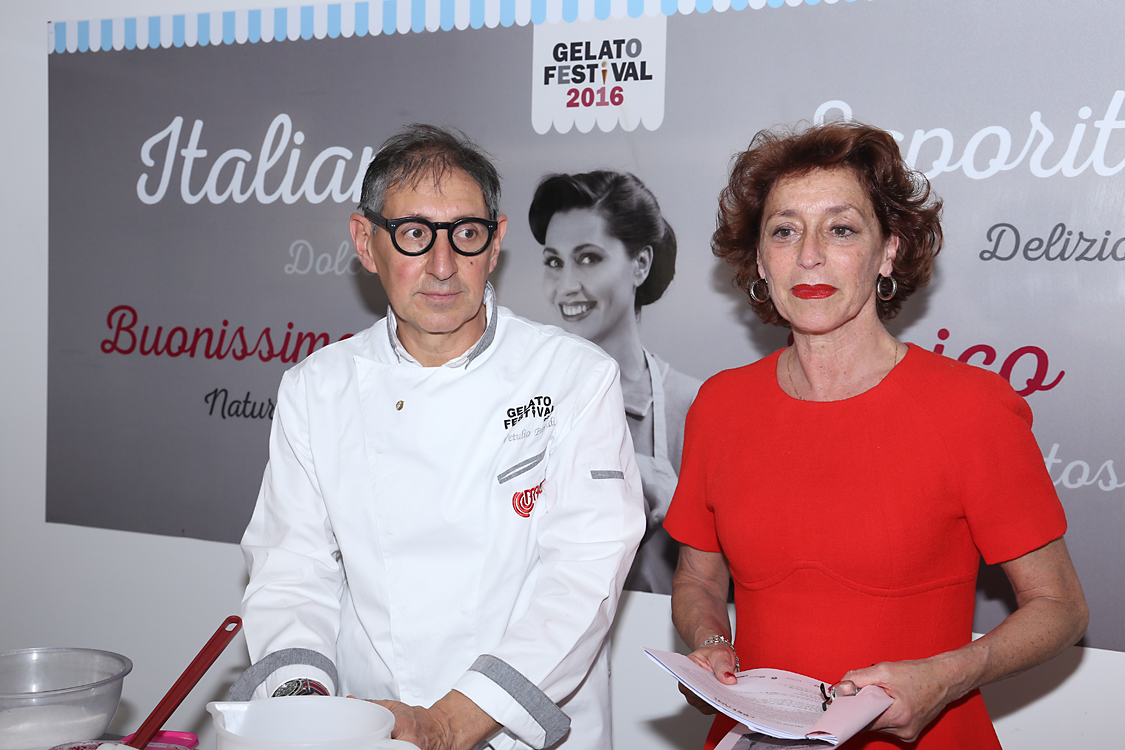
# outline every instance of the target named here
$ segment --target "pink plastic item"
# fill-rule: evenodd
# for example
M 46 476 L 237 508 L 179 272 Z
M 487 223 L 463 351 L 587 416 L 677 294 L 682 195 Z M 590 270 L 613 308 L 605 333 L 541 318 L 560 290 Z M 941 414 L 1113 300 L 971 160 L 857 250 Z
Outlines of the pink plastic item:
M 151 742 L 155 743 L 175 745 L 180 746 L 189 750 L 195 750 L 199 743 L 198 736 L 192 733 L 185 732 L 165 731 L 161 731 L 156 734 Z M 121 743 L 126 744 L 134 737 L 133 733 L 122 738 Z

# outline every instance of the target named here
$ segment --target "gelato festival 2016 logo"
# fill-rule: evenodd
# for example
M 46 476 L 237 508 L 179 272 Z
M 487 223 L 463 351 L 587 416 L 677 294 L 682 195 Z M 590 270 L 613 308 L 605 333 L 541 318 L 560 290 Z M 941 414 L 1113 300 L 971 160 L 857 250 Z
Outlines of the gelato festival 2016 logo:
M 642 124 L 653 131 L 662 123 L 664 111 L 666 33 L 666 16 L 654 17 L 536 25 L 534 31 L 532 78 L 532 122 L 537 133 L 545 134 L 553 127 L 562 134 L 576 126 L 581 133 L 589 132 L 596 125 L 606 133 L 619 125 L 628 132 Z

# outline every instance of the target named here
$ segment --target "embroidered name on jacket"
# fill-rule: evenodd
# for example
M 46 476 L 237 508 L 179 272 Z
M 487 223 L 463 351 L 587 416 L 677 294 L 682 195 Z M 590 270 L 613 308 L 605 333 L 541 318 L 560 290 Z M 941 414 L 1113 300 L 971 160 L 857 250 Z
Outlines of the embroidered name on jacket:
M 531 488 L 520 492 L 516 492 L 513 496 L 513 507 L 516 513 L 522 517 L 529 517 L 533 509 L 535 503 L 541 494 L 543 481 Z
M 551 396 L 534 396 L 526 405 L 507 408 L 504 429 L 506 430 L 517 424 L 523 419 L 529 417 L 539 417 L 546 420 L 553 412 L 553 406 Z

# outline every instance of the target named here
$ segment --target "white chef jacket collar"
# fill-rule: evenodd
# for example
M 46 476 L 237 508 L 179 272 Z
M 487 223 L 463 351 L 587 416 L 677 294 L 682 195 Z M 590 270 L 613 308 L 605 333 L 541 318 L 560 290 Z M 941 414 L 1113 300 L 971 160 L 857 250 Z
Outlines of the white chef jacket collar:
M 451 368 L 466 367 L 478 356 L 485 351 L 495 338 L 497 317 L 495 313 L 495 292 L 491 282 L 486 282 L 483 302 L 485 307 L 486 321 L 486 327 L 480 339 L 463 354 L 446 362 L 442 366 Z M 391 347 L 399 361 L 416 365 L 422 366 L 405 348 L 397 335 L 397 319 L 392 308 L 388 305 L 387 320 L 387 328 Z

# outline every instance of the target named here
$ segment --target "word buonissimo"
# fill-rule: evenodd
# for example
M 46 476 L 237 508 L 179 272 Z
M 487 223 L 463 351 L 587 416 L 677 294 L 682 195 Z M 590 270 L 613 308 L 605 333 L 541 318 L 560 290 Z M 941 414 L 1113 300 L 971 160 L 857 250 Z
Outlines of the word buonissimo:
M 239 361 L 255 356 L 263 362 L 278 359 L 283 362 L 296 363 L 302 356 L 307 356 L 317 349 L 330 344 L 330 334 L 294 331 L 294 323 L 288 323 L 280 345 L 275 343 L 272 329 L 268 326 L 262 329 L 256 338 L 242 326 L 229 330 L 229 320 L 224 320 L 218 331 L 211 327 L 196 327 L 190 332 L 188 326 L 172 326 L 166 331 L 163 325 L 153 327 L 147 324 L 140 326 L 137 311 L 129 305 L 118 305 L 111 310 L 107 317 L 107 324 L 112 337 L 101 340 L 100 347 L 103 353 L 128 355 L 137 353 L 143 356 L 194 357 L 198 354 L 207 359 L 232 359 Z M 354 335 L 350 333 L 340 336 L 338 340 L 343 340 Z

